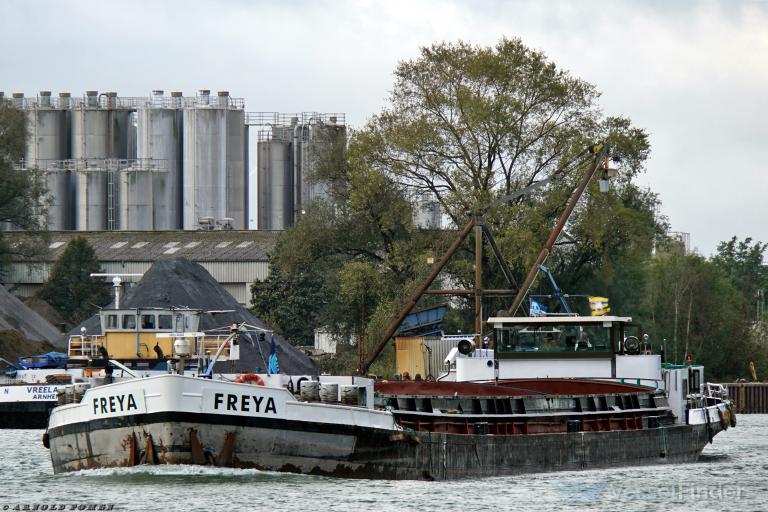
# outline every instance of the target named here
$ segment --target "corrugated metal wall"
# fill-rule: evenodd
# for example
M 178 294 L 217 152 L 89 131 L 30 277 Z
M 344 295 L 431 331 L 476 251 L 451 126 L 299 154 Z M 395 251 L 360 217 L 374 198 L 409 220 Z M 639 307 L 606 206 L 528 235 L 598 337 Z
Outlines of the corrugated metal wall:
M 268 262 L 253 262 L 199 262 L 212 276 L 218 282 L 241 303 L 246 305 L 250 305 L 250 285 L 256 280 L 265 280 L 268 274 Z M 23 296 L 29 296 L 48 279 L 52 263 L 11 263 L 5 284 L 15 289 L 17 294 Z M 150 267 L 152 262 L 137 262 L 101 262 L 103 273 L 145 273 Z

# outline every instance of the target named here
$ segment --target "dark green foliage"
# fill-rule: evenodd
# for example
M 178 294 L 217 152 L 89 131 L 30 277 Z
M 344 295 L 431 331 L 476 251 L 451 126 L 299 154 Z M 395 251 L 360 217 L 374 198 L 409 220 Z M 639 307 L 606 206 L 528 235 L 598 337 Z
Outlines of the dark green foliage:
M 46 189 L 44 181 L 37 171 L 20 171 L 13 167 L 24 155 L 24 146 L 27 133 L 23 112 L 10 106 L 7 102 L 0 101 L 0 223 L 8 223 L 20 229 L 36 233 L 45 229 L 46 202 L 40 198 L 45 197 Z M 0 270 L 6 267 L 11 258 L 22 258 L 37 255 L 44 251 L 45 241 L 44 236 L 32 236 L 25 238 L 15 246 L 8 244 L 0 229 Z
M 252 298 L 252 310 L 255 315 L 274 328 L 295 345 L 313 345 L 314 329 L 321 325 L 321 315 L 327 302 L 328 290 L 323 286 L 322 277 L 315 274 L 298 272 L 286 273 L 273 266 L 267 280 L 253 283 L 251 288 Z
M 720 269 L 730 282 L 742 296 L 744 300 L 746 314 L 755 318 L 756 305 L 760 295 L 764 294 L 768 285 L 768 268 L 762 263 L 768 243 L 755 242 L 753 246 L 749 237 L 742 241 L 738 241 L 737 236 L 728 241 L 720 243 L 717 248 L 717 254 L 712 258 L 712 262 Z
M 689 352 L 696 362 L 704 364 L 709 378 L 713 380 L 730 381 L 747 375 L 748 362 L 754 361 L 759 370 L 766 371 L 768 364 L 768 354 L 765 341 L 755 336 L 754 322 L 745 315 L 746 300 L 740 290 L 736 288 L 721 267 L 722 262 L 716 257 L 709 261 L 697 254 L 685 254 L 681 245 L 675 241 L 661 246 L 647 268 L 646 302 L 642 314 L 637 316 L 651 335 L 657 350 L 664 346 L 668 361 L 682 363 Z
M 70 241 L 65 250 L 52 267 L 49 278 L 38 293 L 38 296 L 50 304 L 72 323 L 76 324 L 95 313 L 97 309 L 109 303 L 111 298 L 110 287 L 100 278 L 91 277 L 90 274 L 102 272 L 93 249 L 83 237 L 77 237 Z

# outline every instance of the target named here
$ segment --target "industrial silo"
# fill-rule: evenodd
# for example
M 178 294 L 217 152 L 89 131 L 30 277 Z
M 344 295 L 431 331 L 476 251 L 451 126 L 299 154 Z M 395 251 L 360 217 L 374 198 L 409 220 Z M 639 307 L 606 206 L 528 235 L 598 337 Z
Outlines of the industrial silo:
M 292 221 L 293 198 L 291 157 L 290 153 L 291 145 L 288 141 L 265 138 L 267 139 L 257 141 L 257 229 L 264 230 L 283 230 L 290 226 Z
M 154 173 L 143 167 L 140 161 L 136 161 L 134 165 L 119 169 L 115 174 L 118 180 L 119 200 L 119 229 L 135 231 L 152 230 L 153 222 L 153 177 Z
M 247 162 L 248 154 L 248 146 L 247 127 L 245 123 L 245 111 L 241 108 L 237 108 L 226 91 L 218 92 L 219 106 L 226 109 L 227 126 L 226 147 L 226 218 L 232 219 L 232 228 L 237 229 L 246 229 L 248 225 L 248 166 Z
M 24 102 L 27 125 L 27 139 L 25 149 L 25 164 L 28 169 L 36 168 L 44 173 L 48 193 L 48 228 L 52 230 L 69 230 L 73 228 L 72 193 L 71 174 L 56 163 L 69 158 L 69 102 L 64 100 L 68 99 L 68 93 L 61 93 L 58 104 L 52 100 L 50 91 L 41 91 L 36 101 Z
M 343 151 L 346 138 L 346 129 L 343 125 L 337 124 L 337 118 L 333 116 L 324 119 L 325 116 L 315 115 L 307 124 L 304 137 L 298 142 L 301 146 L 297 156 L 299 162 L 297 180 L 300 184 L 299 193 L 300 198 L 299 204 L 295 209 L 299 214 L 304 212 L 313 201 L 329 199 L 328 181 L 317 174 L 322 173 L 324 166 L 331 166 L 340 156 L 339 152 Z
M 132 155 L 129 146 L 132 109 L 121 107 L 116 93 L 107 93 L 99 96 L 97 91 L 88 91 L 83 99 L 72 111 L 72 125 L 71 152 L 72 158 L 84 161 L 91 159 L 125 159 Z M 110 171 L 102 166 L 81 165 L 75 176 L 76 194 L 75 229 L 80 230 L 95 230 L 116 229 L 118 225 L 118 194 L 116 178 Z
M 181 206 L 182 166 L 181 152 L 182 144 L 181 136 L 183 128 L 182 97 L 180 92 L 173 92 L 170 98 L 164 96 L 163 91 L 154 91 L 148 104 L 137 110 L 137 158 L 142 159 L 153 159 L 163 161 L 165 172 L 152 173 L 152 192 L 153 214 L 149 227 L 141 227 L 136 229 L 173 230 L 182 228 Z
M 237 104 L 224 92 L 213 101 L 208 90 L 201 90 L 192 105 L 184 109 L 183 150 L 183 228 L 190 230 L 198 229 L 200 218 L 211 217 L 217 220 L 232 218 L 232 228 L 243 229 L 247 224 L 247 182 L 245 162 L 246 146 L 243 106 Z
M 413 201 L 414 223 L 417 227 L 427 229 L 440 229 L 442 225 L 442 210 L 439 202 L 431 196 L 420 197 Z

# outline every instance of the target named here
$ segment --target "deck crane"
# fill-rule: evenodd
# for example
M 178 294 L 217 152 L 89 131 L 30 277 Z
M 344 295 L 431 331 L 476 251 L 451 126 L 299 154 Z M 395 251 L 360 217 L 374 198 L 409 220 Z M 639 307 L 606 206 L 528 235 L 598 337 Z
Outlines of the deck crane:
M 540 264 L 536 267 L 547 276 L 551 284 L 553 291 L 554 297 L 558 300 L 562 307 L 563 311 L 567 314 L 573 314 L 573 312 L 567 300 L 566 301 L 566 296 L 558 285 L 548 267 L 547 267 L 542 264 Z
M 592 163 L 571 194 L 545 245 L 522 285 L 518 287 L 490 232 L 484 225 L 483 216 L 492 206 L 507 203 L 564 176 L 567 169 L 558 169 L 546 178 L 514 192 L 499 198 L 489 205 L 476 211 L 425 279 L 410 295 L 396 317 L 392 320 L 372 351 L 365 361 L 361 360 L 356 373 L 361 375 L 365 374 L 397 330 L 404 319 L 411 311 L 425 293 L 432 293 L 448 295 L 473 295 L 475 300 L 475 331 L 478 335 L 475 344 L 479 347 L 482 331 L 482 295 L 508 296 L 516 290 L 483 290 L 482 285 L 482 251 L 484 234 L 508 283 L 517 288 L 517 293 L 508 314 L 513 317 L 535 278 L 539 268 L 545 261 L 587 185 L 598 172 L 602 171 L 601 180 L 607 180 L 616 172 L 608 168 L 609 150 L 607 144 L 597 143 L 586 148 L 575 158 L 579 160 L 592 155 Z M 472 290 L 428 290 L 445 265 L 473 229 L 475 242 L 475 282 Z

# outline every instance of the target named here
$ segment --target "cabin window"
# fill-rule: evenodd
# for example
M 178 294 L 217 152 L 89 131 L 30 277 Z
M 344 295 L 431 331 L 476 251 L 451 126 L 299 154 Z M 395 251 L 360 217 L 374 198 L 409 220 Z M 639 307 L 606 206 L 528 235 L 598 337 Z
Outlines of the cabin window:
M 550 323 L 542 325 L 521 325 L 496 328 L 496 344 L 498 352 L 517 353 L 528 353 L 532 352 L 545 353 L 596 352 L 611 352 L 611 329 L 600 324 L 590 325 L 567 325 Z
M 106 328 L 109 329 L 115 329 L 119 328 L 118 315 L 114 314 L 111 314 L 106 316 Z
M 136 327 L 136 315 L 130 314 L 132 315 L 123 315 L 122 320 L 122 328 L 125 329 L 129 329 L 134 330 Z
M 158 317 L 158 328 L 162 330 L 170 330 L 173 328 L 172 315 L 168 315 L 160 314 Z
M 155 329 L 156 323 L 154 314 L 141 314 L 141 329 Z

